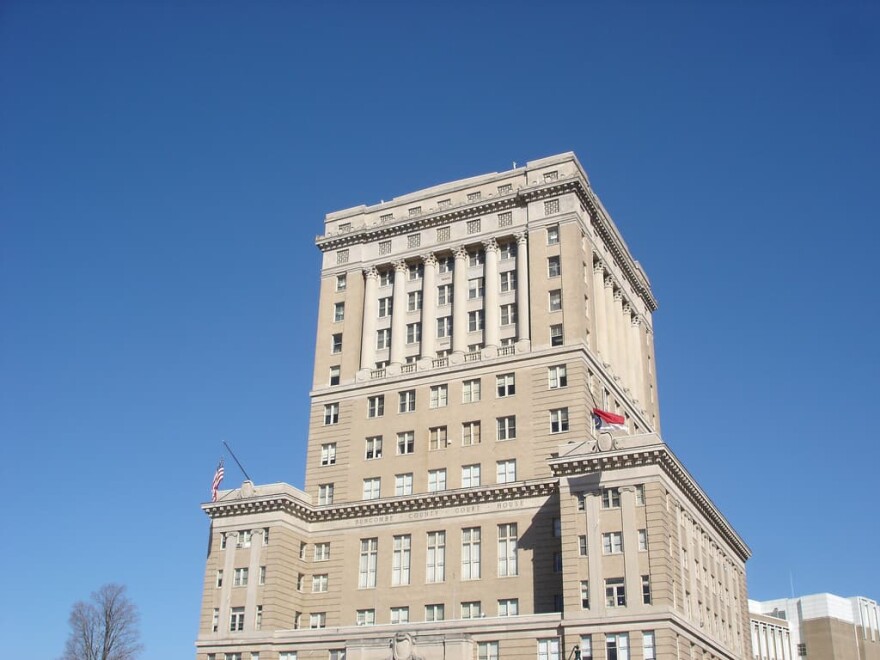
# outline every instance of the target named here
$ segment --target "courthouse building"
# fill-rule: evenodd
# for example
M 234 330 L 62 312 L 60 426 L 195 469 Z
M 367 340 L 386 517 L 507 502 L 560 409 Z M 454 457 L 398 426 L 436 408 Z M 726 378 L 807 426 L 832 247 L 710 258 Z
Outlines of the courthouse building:
M 516 658 L 535 660 L 743 659 L 752 658 L 745 567 L 750 550 L 660 436 L 652 316 L 657 306 L 648 279 L 598 198 L 577 158 L 568 152 L 501 172 L 455 181 L 376 204 L 330 213 L 316 242 L 323 256 L 304 491 L 286 484 L 243 485 L 202 506 L 212 521 L 197 652 L 199 660 L 490 660 Z M 596 426 L 596 408 L 626 430 Z

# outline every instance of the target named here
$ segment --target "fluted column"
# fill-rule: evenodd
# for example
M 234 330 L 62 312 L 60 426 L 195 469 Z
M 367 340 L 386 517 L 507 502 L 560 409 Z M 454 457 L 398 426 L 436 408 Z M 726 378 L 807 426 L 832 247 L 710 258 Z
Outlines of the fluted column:
M 604 283 L 604 268 L 600 261 L 595 261 L 593 269 L 593 305 L 595 313 L 595 318 L 597 342 L 597 351 L 604 363 L 610 364 L 608 333 L 609 331 L 605 304 Z
M 618 327 L 616 321 L 616 317 L 614 303 L 614 285 L 612 276 L 605 276 L 603 294 L 606 312 L 606 317 L 608 328 L 608 351 L 607 362 L 611 367 L 612 373 L 616 373 L 616 371 L 619 367 L 619 363 L 617 347 L 618 345 Z
M 404 354 L 406 323 L 406 310 L 405 287 L 407 268 L 406 262 L 401 260 L 394 264 L 393 298 L 392 303 L 391 334 L 390 363 L 398 365 L 404 363 Z
M 625 384 L 629 389 L 633 398 L 637 398 L 637 390 L 635 368 L 636 370 L 636 359 L 633 351 L 632 334 L 632 305 L 625 299 L 622 300 L 622 321 L 623 341 L 626 367 L 625 374 Z
M 494 238 L 490 238 L 484 241 L 485 255 L 484 278 L 484 345 L 497 347 L 499 343 L 500 326 L 499 317 L 499 289 L 500 285 L 498 265 L 499 261 L 498 246 Z
M 452 349 L 454 353 L 465 353 L 467 349 L 467 337 L 468 327 L 466 306 L 467 298 L 467 273 L 468 253 L 464 247 L 457 247 L 454 254 L 453 289 L 453 328 Z
M 378 296 L 378 282 L 379 274 L 375 267 L 364 270 L 365 282 L 363 305 L 361 364 L 361 369 L 375 369 L 376 355 L 375 349 L 376 341 L 376 328 Z
M 624 320 L 625 314 L 624 309 L 625 303 L 622 290 L 617 289 L 614 294 L 615 321 L 617 328 L 617 350 L 618 364 L 616 373 L 621 383 L 624 387 L 628 387 L 628 352 L 629 330 L 624 324 Z
M 424 264 L 422 295 L 422 322 L 421 357 L 426 358 L 434 358 L 436 353 L 435 345 L 436 339 L 436 317 L 437 289 L 436 285 L 437 259 L 433 253 L 428 253 L 422 257 Z
M 528 241 L 526 231 L 516 235 L 517 245 L 516 265 L 517 269 L 517 289 L 516 293 L 517 315 L 517 340 L 530 340 L 529 278 L 528 261 Z
M 637 314 L 633 314 L 631 319 L 630 328 L 630 354 L 631 362 L 633 366 L 632 371 L 633 377 L 631 389 L 634 391 L 634 398 L 638 399 L 640 403 L 644 403 L 645 398 L 644 375 L 644 368 L 645 362 L 642 351 L 641 333 L 640 329 L 641 319 Z

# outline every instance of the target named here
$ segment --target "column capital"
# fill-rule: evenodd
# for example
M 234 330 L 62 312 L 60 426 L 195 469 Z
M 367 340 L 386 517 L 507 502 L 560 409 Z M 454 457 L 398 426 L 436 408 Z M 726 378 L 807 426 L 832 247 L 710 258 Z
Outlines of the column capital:
M 625 315 L 630 314 L 632 313 L 632 309 L 633 309 L 631 304 L 628 300 L 624 299 L 623 300 L 623 311 Z
M 520 245 L 527 244 L 528 240 L 527 232 L 517 232 L 514 236 L 518 244 Z
M 614 285 L 614 281 L 612 276 L 610 275 L 606 275 L 604 279 L 604 284 L 605 288 L 613 288 Z
M 497 252 L 499 248 L 496 240 L 493 236 L 483 240 L 484 251 L 489 252 Z
M 614 298 L 615 302 L 624 300 L 622 291 L 619 288 L 614 290 Z
M 426 265 L 433 266 L 437 264 L 438 262 L 436 255 L 432 252 L 430 252 L 425 254 L 421 257 L 424 264 Z
M 593 269 L 594 273 L 599 274 L 604 274 L 604 266 L 601 260 L 594 260 L 593 265 Z
M 363 270 L 364 276 L 368 279 L 378 279 L 379 273 L 375 266 L 371 266 L 371 267 Z
M 393 263 L 393 266 L 396 272 L 403 272 L 405 273 L 408 267 L 405 260 L 400 260 Z
M 633 313 L 631 317 L 631 325 L 634 327 L 638 327 L 640 326 L 642 322 L 642 318 L 637 313 Z
M 469 255 L 466 247 L 462 245 L 463 246 L 458 246 L 453 250 L 455 259 L 467 259 Z

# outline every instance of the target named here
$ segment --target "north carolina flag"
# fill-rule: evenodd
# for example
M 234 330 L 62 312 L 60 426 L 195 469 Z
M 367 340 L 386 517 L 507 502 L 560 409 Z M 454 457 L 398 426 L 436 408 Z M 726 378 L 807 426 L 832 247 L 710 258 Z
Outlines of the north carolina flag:
M 593 419 L 595 429 L 601 431 L 622 430 L 626 431 L 625 419 L 623 416 L 596 408 L 592 409 Z

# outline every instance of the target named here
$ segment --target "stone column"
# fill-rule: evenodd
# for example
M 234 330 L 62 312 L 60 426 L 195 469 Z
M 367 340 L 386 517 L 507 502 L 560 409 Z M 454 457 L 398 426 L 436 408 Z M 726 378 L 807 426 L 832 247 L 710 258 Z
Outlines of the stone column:
M 632 375 L 632 383 L 631 388 L 636 399 L 643 404 L 645 398 L 644 377 L 645 362 L 642 351 L 641 332 L 640 327 L 641 323 L 641 319 L 637 314 L 633 314 L 631 318 L 630 327 L 630 356 L 632 367 L 631 371 Z
M 618 343 L 618 326 L 616 322 L 616 312 L 614 304 L 614 282 L 612 277 L 609 275 L 605 277 L 603 295 L 606 311 L 606 319 L 608 327 L 608 351 L 607 362 L 610 366 L 613 374 L 619 367 L 619 363 L 617 347 Z
M 498 301 L 500 284 L 498 263 L 499 257 L 497 244 L 494 238 L 490 238 L 484 241 L 485 255 L 484 280 L 484 346 L 498 347 L 499 343 L 500 324 L 499 315 L 500 310 Z
M 635 489 L 631 486 L 620 487 L 624 561 L 624 573 L 626 589 L 627 607 L 629 611 L 639 611 L 644 609 L 642 594 L 641 572 L 639 566 L 638 534 L 635 498 Z
M 530 340 L 529 282 L 528 255 L 528 240 L 526 231 L 516 234 L 517 246 L 517 253 L 516 257 L 517 263 L 517 289 L 516 293 L 517 317 L 517 340 Z
M 365 282 L 363 305 L 362 341 L 361 356 L 361 369 L 374 369 L 376 360 L 376 330 L 378 295 L 378 281 L 379 275 L 376 267 L 364 270 Z
M 600 261 L 595 261 L 593 268 L 593 305 L 595 312 L 595 319 L 597 343 L 597 352 L 600 356 L 603 363 L 610 364 L 608 336 L 609 329 L 606 311 L 604 287 L 604 268 Z
M 422 295 L 422 324 L 421 357 L 433 359 L 436 353 L 435 345 L 436 339 L 436 317 L 437 289 L 436 285 L 437 259 L 433 253 L 428 253 L 422 257 L 424 264 Z
M 618 343 L 617 345 L 618 365 L 616 373 L 622 385 L 627 389 L 631 388 L 628 375 L 629 369 L 628 350 L 630 338 L 629 337 L 629 323 L 627 319 L 626 309 L 628 305 L 624 297 L 621 289 L 616 289 L 614 296 L 614 305 L 616 314 L 617 334 Z
M 452 349 L 453 353 L 467 353 L 467 343 L 468 323 L 466 306 L 467 300 L 467 278 L 468 256 L 467 250 L 462 246 L 455 249 L 454 256 L 453 287 L 453 326 Z
M 406 296 L 405 287 L 407 268 L 406 262 L 402 260 L 394 263 L 394 270 L 391 329 L 390 363 L 401 365 L 404 361 L 404 354 L 406 323 Z

